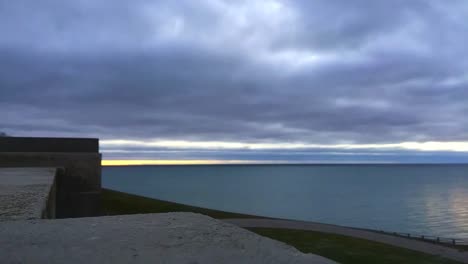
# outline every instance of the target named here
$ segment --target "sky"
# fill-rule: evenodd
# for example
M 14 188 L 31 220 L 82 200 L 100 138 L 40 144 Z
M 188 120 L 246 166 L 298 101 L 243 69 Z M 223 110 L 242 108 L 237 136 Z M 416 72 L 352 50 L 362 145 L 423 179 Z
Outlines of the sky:
M 42 0 L 0 0 L 0 130 L 12 136 L 99 137 L 104 160 L 144 160 L 197 163 L 248 163 L 397 162 L 468 162 L 468 22 L 468 3 L 463 0 L 440 1 L 432 0 L 357 1 L 339 0 L 290 1 L 272 0 L 255 1 L 207 0 L 156 1 L 152 0 Z

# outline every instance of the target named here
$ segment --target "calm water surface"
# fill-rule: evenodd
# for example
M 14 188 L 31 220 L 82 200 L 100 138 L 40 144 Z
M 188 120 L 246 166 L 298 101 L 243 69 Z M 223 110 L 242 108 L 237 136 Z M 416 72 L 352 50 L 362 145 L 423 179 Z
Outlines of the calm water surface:
M 366 228 L 468 239 L 468 165 L 323 165 L 319 166 L 301 165 L 253 165 L 237 166 L 155 166 L 103 167 L 103 187 L 169 201 L 228 211 L 276 217 L 320 222 Z

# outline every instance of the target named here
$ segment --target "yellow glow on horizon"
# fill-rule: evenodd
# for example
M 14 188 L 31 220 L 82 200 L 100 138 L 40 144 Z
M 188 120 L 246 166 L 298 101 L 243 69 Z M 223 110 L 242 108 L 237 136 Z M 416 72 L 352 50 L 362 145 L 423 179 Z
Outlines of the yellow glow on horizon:
M 257 161 L 235 160 L 102 160 L 101 165 L 104 166 L 121 166 L 144 165 L 206 165 L 227 164 L 253 164 L 258 163 Z

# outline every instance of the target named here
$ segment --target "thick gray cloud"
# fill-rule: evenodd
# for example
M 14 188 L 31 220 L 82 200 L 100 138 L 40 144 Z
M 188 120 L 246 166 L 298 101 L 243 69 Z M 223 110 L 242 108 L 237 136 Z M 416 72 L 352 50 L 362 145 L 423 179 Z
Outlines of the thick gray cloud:
M 468 141 L 468 52 L 464 46 L 468 41 L 468 4 L 464 1 L 312 1 L 228 1 L 214 0 L 192 1 L 52 1 L 0 0 L 0 130 L 15 135 L 94 136 L 107 139 L 234 141 L 251 142 L 297 142 L 322 144 L 349 143 L 395 143 L 407 141 Z

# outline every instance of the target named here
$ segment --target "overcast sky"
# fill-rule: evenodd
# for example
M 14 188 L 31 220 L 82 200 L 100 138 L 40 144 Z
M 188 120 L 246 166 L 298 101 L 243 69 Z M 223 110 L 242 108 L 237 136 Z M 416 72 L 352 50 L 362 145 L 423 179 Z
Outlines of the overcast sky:
M 52 1 L 0 0 L 0 130 L 14 136 L 67 136 L 100 137 L 105 159 L 188 159 L 320 162 L 405 162 L 443 161 L 468 162 L 468 3 L 464 0 L 437 1 L 425 0 L 354 0 L 275 1 L 187 0 L 154 0 Z

